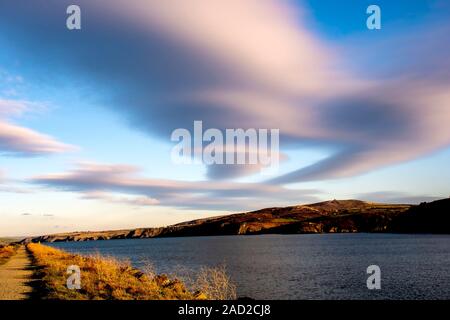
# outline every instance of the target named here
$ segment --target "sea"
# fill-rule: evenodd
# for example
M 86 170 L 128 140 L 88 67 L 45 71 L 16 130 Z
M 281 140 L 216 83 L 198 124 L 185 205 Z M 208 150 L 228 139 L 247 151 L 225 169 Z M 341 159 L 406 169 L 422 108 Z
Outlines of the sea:
M 49 245 L 71 252 L 88 255 L 97 253 L 128 261 L 134 266 L 142 270 L 152 269 L 158 273 L 163 273 L 181 278 L 194 277 L 204 268 L 225 268 L 226 272 L 236 286 L 238 296 L 256 299 L 304 299 L 308 300 L 373 299 L 450 299 L 450 235 L 406 234 L 375 234 L 355 233 L 347 234 L 258 235 L 244 236 L 218 236 L 138 239 L 53 243 Z

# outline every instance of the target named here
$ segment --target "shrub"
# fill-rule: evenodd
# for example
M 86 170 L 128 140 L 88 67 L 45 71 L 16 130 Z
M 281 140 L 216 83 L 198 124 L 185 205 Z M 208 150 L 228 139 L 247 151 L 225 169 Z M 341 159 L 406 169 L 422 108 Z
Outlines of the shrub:
M 197 290 L 202 293 L 205 294 L 208 299 L 217 300 L 234 300 L 237 296 L 236 291 L 236 287 L 231 281 L 229 277 L 226 272 L 225 266 L 220 266 L 218 267 L 202 268 L 199 273 L 196 280 L 195 285 Z

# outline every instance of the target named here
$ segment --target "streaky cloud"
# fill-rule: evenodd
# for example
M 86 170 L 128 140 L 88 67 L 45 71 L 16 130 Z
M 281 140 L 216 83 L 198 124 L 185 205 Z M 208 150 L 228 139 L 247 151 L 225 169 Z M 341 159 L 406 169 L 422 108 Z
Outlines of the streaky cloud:
M 121 164 L 103 164 L 91 162 L 80 162 L 73 170 L 63 173 L 49 174 L 33 177 L 29 182 L 50 188 L 81 193 L 82 198 L 124 203 L 132 205 L 158 205 L 194 209 L 220 209 L 233 210 L 256 209 L 262 205 L 271 206 L 279 205 L 287 201 L 293 204 L 317 200 L 316 196 L 320 191 L 311 189 L 299 190 L 288 189 L 281 186 L 276 186 L 258 183 L 241 183 L 221 181 L 188 181 L 146 178 L 139 175 L 139 168 Z
M 40 133 L 30 129 L 12 123 L 10 119 L 13 116 L 17 116 L 34 108 L 35 108 L 35 104 L 26 101 L 16 100 L 8 100 L 0 99 L 0 152 L 7 155 L 22 156 L 34 156 L 58 153 L 66 152 L 76 150 L 76 147 L 60 142 L 48 135 Z
M 425 156 L 450 145 L 450 96 L 449 58 L 448 21 L 422 26 L 422 31 L 412 35 L 396 34 L 391 42 L 377 47 L 377 58 L 384 57 L 391 63 L 376 61 L 353 68 L 348 67 L 362 51 L 349 53 L 322 39 L 305 25 L 306 12 L 289 1 L 273 0 L 225 1 L 193 0 L 175 4 L 163 1 L 123 0 L 113 1 L 77 1 L 87 15 L 84 29 L 77 33 L 70 33 L 60 26 L 61 16 L 70 1 L 36 0 L 32 9 L 25 0 L 13 2 L 7 13 L 0 11 L 0 28 L 10 30 L 14 36 L 10 43 L 23 59 L 45 70 L 54 65 L 94 84 L 113 85 L 104 105 L 120 114 L 132 127 L 168 141 L 172 129 L 190 127 L 195 120 L 202 120 L 208 128 L 280 128 L 282 149 L 308 142 L 320 147 L 334 145 L 338 151 L 327 159 L 268 181 L 271 185 L 349 177 Z M 253 168 L 208 168 L 210 178 L 220 180 L 227 176 L 226 170 L 234 177 L 254 173 Z M 369 39 L 360 42 L 358 46 L 370 48 Z M 48 81 L 52 75 L 43 75 Z

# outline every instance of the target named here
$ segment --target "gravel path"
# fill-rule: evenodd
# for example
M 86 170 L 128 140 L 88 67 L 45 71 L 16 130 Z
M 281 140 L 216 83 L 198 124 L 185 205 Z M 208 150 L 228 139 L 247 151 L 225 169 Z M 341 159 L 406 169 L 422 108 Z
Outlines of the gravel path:
M 27 299 L 32 290 L 31 286 L 29 284 L 32 278 L 33 273 L 30 269 L 31 265 L 31 259 L 23 246 L 21 246 L 15 255 L 10 258 L 6 263 L 0 266 L 0 300 L 18 300 Z

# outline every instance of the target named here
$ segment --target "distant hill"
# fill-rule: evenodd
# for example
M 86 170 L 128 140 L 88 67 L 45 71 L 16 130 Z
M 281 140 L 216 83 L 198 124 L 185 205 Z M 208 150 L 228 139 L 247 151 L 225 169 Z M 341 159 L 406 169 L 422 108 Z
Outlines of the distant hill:
M 21 240 L 23 238 L 17 237 L 0 237 L 0 246 L 6 245 L 10 243 L 16 242 Z
M 272 233 L 281 234 L 332 233 L 374 232 L 395 233 L 441 233 L 450 234 L 450 199 L 444 199 L 428 203 L 423 203 L 419 205 L 373 203 L 356 200 L 335 200 L 306 205 L 283 207 L 268 208 L 255 211 L 189 221 L 165 227 L 155 228 L 142 228 L 126 230 L 63 233 L 24 239 L 22 242 L 47 242 L 100 240 L 138 238 L 195 236 L 230 235 L 243 235 L 266 234 Z

